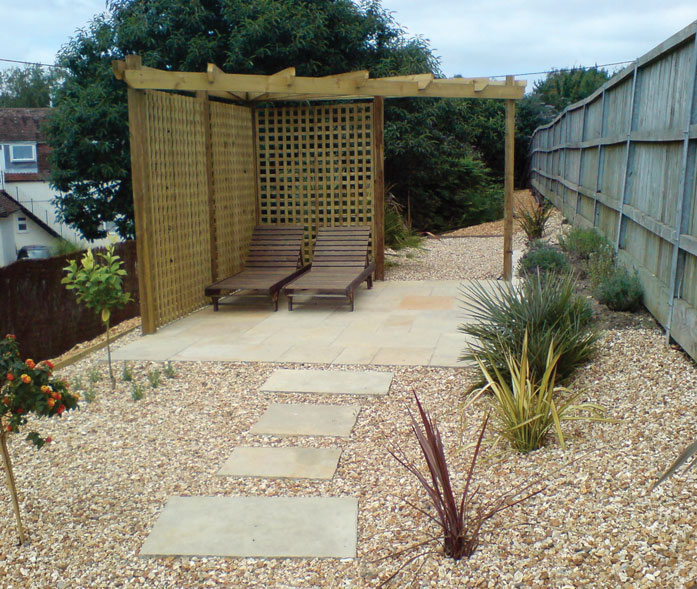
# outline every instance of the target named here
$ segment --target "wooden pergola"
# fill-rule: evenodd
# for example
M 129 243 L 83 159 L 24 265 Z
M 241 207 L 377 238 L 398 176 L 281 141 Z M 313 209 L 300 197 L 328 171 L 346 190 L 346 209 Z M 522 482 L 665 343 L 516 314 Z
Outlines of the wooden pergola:
M 113 62 L 114 75 L 128 85 L 129 121 L 141 308 L 144 333 L 153 333 L 156 328 L 202 305 L 204 285 L 240 269 L 253 226 L 260 222 L 303 222 L 307 228 L 307 253 L 309 257 L 313 230 L 322 225 L 369 224 L 373 227 L 373 253 L 376 263 L 376 279 L 384 279 L 384 174 L 383 111 L 385 98 L 421 97 L 498 99 L 506 101 L 503 277 L 512 279 L 512 207 L 515 100 L 523 98 L 525 83 L 508 76 L 505 81 L 477 78 L 439 79 L 430 74 L 372 78 L 366 70 L 322 77 L 299 77 L 291 67 L 272 75 L 227 74 L 211 63 L 205 72 L 168 71 L 144 67 L 138 55 Z M 260 103 L 282 102 L 287 106 L 263 108 Z M 324 103 L 310 108 L 300 103 Z M 343 101 L 327 107 L 326 101 Z

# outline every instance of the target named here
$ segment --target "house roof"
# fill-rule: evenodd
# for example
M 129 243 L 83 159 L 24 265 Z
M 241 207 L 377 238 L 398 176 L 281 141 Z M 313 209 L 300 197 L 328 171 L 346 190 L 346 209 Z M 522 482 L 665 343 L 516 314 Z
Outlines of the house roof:
M 8 193 L 4 190 L 0 190 L 0 217 L 7 217 L 11 214 L 20 211 L 43 229 L 53 237 L 59 238 L 60 236 L 56 231 L 16 200 Z
M 7 141 L 30 141 L 43 142 L 44 140 L 40 127 L 50 111 L 50 108 L 0 108 L 0 142 Z

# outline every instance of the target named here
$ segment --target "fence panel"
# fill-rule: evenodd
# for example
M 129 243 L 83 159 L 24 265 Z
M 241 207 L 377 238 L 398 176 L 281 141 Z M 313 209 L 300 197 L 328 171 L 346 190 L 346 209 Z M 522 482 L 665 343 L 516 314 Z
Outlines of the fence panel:
M 531 182 L 533 189 L 553 202 L 574 225 L 594 226 L 616 246 L 620 262 L 638 271 L 645 290 L 645 304 L 666 330 L 693 358 L 697 359 L 697 206 L 696 202 L 697 138 L 697 99 L 696 94 L 697 62 L 697 20 L 616 75 L 590 97 L 569 107 L 548 125 L 538 128 L 533 136 Z

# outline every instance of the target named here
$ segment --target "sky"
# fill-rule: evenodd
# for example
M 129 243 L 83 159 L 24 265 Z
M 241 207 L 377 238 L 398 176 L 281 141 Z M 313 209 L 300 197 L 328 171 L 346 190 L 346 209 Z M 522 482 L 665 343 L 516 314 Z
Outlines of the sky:
M 382 0 L 382 5 L 410 35 L 428 39 L 435 55 L 440 56 L 442 72 L 448 76 L 483 77 L 544 71 L 554 68 L 600 65 L 634 60 L 697 19 L 697 3 L 693 0 L 552 0 Z M 53 64 L 58 50 L 79 30 L 87 26 L 92 17 L 106 9 L 104 0 L 0 0 L 0 58 Z M 544 75 L 519 76 L 528 80 L 528 88 Z M 15 65 L 0 61 L 0 68 Z M 612 72 L 623 66 L 607 68 Z

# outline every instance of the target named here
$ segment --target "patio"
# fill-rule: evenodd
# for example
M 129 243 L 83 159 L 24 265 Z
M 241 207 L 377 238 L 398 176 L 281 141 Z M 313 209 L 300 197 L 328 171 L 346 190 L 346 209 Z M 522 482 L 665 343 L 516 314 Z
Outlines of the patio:
M 230 297 L 216 314 L 210 305 L 162 328 L 155 334 L 145 336 L 115 351 L 112 357 L 117 360 L 289 362 L 304 363 L 376 365 L 407 365 L 447 367 L 465 366 L 457 360 L 466 344 L 466 337 L 456 328 L 466 320 L 459 291 L 460 280 L 378 281 L 370 291 L 361 286 L 356 295 L 356 310 L 351 313 L 348 306 L 323 299 L 314 299 L 288 312 L 283 298 L 278 312 L 274 312 L 266 300 Z

